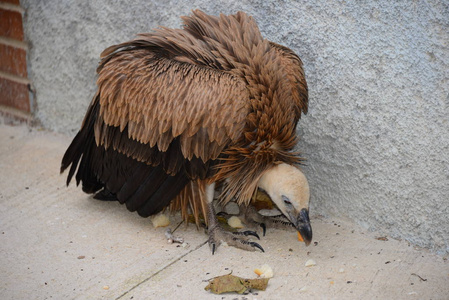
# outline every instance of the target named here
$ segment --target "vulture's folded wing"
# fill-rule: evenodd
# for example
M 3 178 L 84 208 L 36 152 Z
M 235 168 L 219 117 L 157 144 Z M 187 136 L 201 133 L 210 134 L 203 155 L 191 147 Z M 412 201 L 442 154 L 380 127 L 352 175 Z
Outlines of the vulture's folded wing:
M 109 54 L 102 62 L 99 69 L 98 90 L 87 113 L 81 129 L 64 156 L 61 167 L 61 172 L 71 165 L 67 180 L 68 184 L 76 171 L 76 183 L 83 182 L 83 191 L 93 193 L 104 187 L 105 191 L 126 205 L 129 210 L 138 212 L 141 216 L 149 216 L 165 208 L 190 180 L 205 179 L 211 175 L 212 167 L 225 147 L 234 142 L 241 136 L 249 109 L 249 96 L 244 82 L 228 73 L 217 69 L 190 63 L 188 59 L 166 57 L 148 48 L 126 47 Z M 106 195 L 96 195 L 101 198 L 110 196 Z
M 177 58 L 169 58 L 145 49 L 134 48 L 113 53 L 99 69 L 98 88 L 98 99 L 100 107 L 99 115 L 95 125 L 95 138 L 97 144 L 108 148 L 112 145 L 117 151 L 149 164 L 155 164 L 151 156 L 143 157 L 127 144 L 120 142 L 120 136 L 116 135 L 117 128 L 130 138 L 150 148 L 156 147 L 161 152 L 166 152 L 176 138 L 179 142 L 183 158 L 190 160 L 194 157 L 199 158 L 204 162 L 216 159 L 222 151 L 230 142 L 238 139 L 244 127 L 249 108 L 249 96 L 244 82 L 226 72 L 208 67 L 181 61 Z

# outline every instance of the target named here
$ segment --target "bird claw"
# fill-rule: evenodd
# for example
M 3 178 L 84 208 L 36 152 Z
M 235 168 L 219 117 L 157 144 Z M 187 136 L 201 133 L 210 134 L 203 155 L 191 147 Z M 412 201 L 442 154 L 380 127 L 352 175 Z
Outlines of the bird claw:
M 229 217 L 230 214 L 226 213 L 228 212 L 221 211 L 217 213 L 216 216 L 222 217 L 224 218 Z
M 221 226 L 215 226 L 211 229 L 209 229 L 209 237 L 208 242 L 212 252 L 212 255 L 214 255 L 220 244 L 224 242 L 231 246 L 245 250 L 250 251 L 255 251 L 253 250 L 258 249 L 264 253 L 264 249 L 256 242 L 249 241 L 245 238 L 240 238 L 236 236 L 242 236 L 246 237 L 253 236 L 260 239 L 259 235 L 253 231 L 231 232 L 226 231 Z
M 271 218 L 271 222 L 272 222 L 277 225 L 281 227 L 288 227 L 286 228 L 294 227 L 292 223 L 288 220 L 286 219 L 284 215 L 274 215 L 276 216 L 266 217 L 264 218 L 269 219 Z
M 231 232 L 235 235 L 236 235 L 253 236 L 260 240 L 260 238 L 256 231 L 246 230 L 248 231 L 243 231 Z
M 256 231 L 252 230 L 249 230 L 245 231 L 231 231 L 233 234 L 238 235 L 242 235 L 247 236 L 251 235 L 255 237 L 260 240 L 260 238 Z M 223 211 L 216 213 L 216 216 L 221 217 L 228 219 L 233 216 L 236 216 Z M 266 227 L 264 223 L 257 223 L 254 221 L 252 221 L 261 227 L 263 231 L 263 236 L 265 236 L 266 232 Z
M 263 253 L 265 252 L 262 246 L 259 244 L 255 242 L 248 242 L 248 245 L 252 246 L 253 248 L 257 248 L 263 252 Z M 213 241 L 210 245 L 212 249 L 211 248 L 212 254 L 213 255 L 214 255 L 217 248 L 215 243 Z
M 209 237 L 208 242 L 213 255 L 214 255 L 216 251 L 222 242 L 224 242 L 228 245 L 234 247 L 249 251 L 254 251 L 258 249 L 264 253 L 264 249 L 257 243 L 253 242 L 248 239 L 253 236 L 260 240 L 260 238 L 256 231 L 251 230 L 241 231 L 229 231 L 225 229 L 219 223 L 217 217 L 222 217 L 227 218 L 231 215 L 224 212 L 219 212 L 217 215 L 215 212 L 213 206 L 209 205 L 208 232 Z
M 216 245 L 213 241 L 210 245 L 212 249 L 212 255 L 214 255 L 216 249 Z
M 249 225 L 249 227 L 261 227 L 263 232 L 263 236 L 265 236 L 267 227 L 281 229 L 294 228 L 292 223 L 287 219 L 282 214 L 273 216 L 266 216 L 262 215 L 251 206 L 242 208 L 243 212 L 241 214 L 245 224 Z
M 254 251 L 255 249 L 256 248 L 262 251 L 263 252 L 265 252 L 261 245 L 255 242 L 248 241 L 243 239 L 239 239 L 234 237 L 232 240 L 233 240 L 233 243 L 231 245 L 236 247 L 239 248 L 246 250 Z
M 259 249 L 264 253 L 265 252 L 263 248 L 258 243 L 254 242 L 249 242 L 251 245 L 252 246 Z

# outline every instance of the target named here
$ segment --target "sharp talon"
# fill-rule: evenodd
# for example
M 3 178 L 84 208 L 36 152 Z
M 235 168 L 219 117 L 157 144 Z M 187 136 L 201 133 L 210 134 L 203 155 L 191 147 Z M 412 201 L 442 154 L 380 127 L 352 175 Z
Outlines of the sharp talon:
M 258 224 L 260 225 L 261 228 L 262 226 L 263 232 L 263 236 L 265 236 L 266 232 L 266 225 L 263 223 Z
M 247 230 L 249 231 L 241 231 L 233 232 L 234 235 L 240 235 L 249 236 L 253 236 L 260 240 L 260 238 L 258 234 L 254 231 L 253 231 Z
M 222 212 L 217 213 L 216 215 L 218 216 L 225 217 L 229 215 L 227 213 L 222 211 Z
M 214 255 L 215 251 L 215 243 L 213 243 L 212 246 L 212 255 Z
M 265 252 L 263 248 L 257 243 L 253 242 L 249 243 L 254 247 L 259 249 L 263 252 Z
M 258 234 L 254 231 L 245 231 L 245 236 L 251 235 L 255 237 L 260 240 L 260 238 Z

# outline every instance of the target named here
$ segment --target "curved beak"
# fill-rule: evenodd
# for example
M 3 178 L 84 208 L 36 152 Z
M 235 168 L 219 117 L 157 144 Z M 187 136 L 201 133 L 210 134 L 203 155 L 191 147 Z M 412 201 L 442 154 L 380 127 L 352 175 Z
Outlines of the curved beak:
M 293 223 L 295 228 L 297 229 L 304 241 L 307 247 L 311 242 L 312 240 L 312 230 L 309 217 L 308 210 L 304 208 L 299 213 L 297 217 L 295 222 Z

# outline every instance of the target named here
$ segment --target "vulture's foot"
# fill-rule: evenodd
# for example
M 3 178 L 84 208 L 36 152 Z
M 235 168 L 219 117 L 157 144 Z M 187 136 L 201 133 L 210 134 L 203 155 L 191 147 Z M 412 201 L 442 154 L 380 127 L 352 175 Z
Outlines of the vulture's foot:
M 209 238 L 208 242 L 213 255 L 214 254 L 219 245 L 224 242 L 231 246 L 245 250 L 250 251 L 254 251 L 258 249 L 264 252 L 264 250 L 258 243 L 250 241 L 249 237 L 253 236 L 260 239 L 257 233 L 253 231 L 239 231 L 233 232 L 227 231 L 220 226 L 216 220 L 216 224 L 211 224 L 208 229 Z
M 255 208 L 251 206 L 243 207 L 242 205 L 240 208 L 240 215 L 243 219 L 243 221 L 248 227 L 253 228 L 261 227 L 263 231 L 263 236 L 265 236 L 267 227 L 271 228 L 284 229 L 290 229 L 294 228 L 292 223 L 282 214 L 274 216 L 264 216 L 257 212 Z
M 263 223 L 263 220 L 259 217 L 264 217 L 259 214 L 253 217 L 257 217 L 257 220 L 251 217 L 248 218 L 245 214 L 246 213 L 233 214 L 229 214 L 225 212 L 220 212 L 216 215 L 227 220 L 234 216 L 238 217 L 245 225 L 245 226 L 254 230 L 255 231 L 250 231 L 253 232 L 257 235 L 258 239 L 259 237 L 256 231 L 257 231 L 258 227 L 261 227 L 263 232 L 263 236 L 265 236 L 266 228 L 265 223 Z M 238 232 L 234 232 L 237 230 L 229 226 L 229 231 L 233 232 L 236 234 L 241 234 Z
M 257 237 L 255 238 L 260 239 L 259 235 L 254 231 L 249 230 L 243 231 L 229 231 L 223 228 L 218 221 L 214 210 L 212 204 L 209 207 L 209 211 L 208 222 L 209 220 L 208 233 L 209 237 L 208 242 L 213 255 L 220 244 L 224 242 L 231 246 L 245 250 L 250 251 L 254 251 L 258 249 L 264 252 L 264 249 L 257 243 L 250 240 L 250 236 Z

